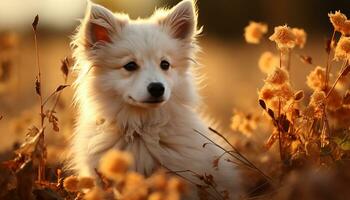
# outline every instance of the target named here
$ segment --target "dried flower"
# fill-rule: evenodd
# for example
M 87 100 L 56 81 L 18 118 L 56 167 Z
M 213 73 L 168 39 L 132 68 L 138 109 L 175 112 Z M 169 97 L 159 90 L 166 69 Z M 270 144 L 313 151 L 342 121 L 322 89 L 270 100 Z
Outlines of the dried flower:
M 307 36 L 306 32 L 302 29 L 296 28 L 292 28 L 292 32 L 294 33 L 295 37 L 295 42 L 298 47 L 299 45 L 299 48 L 303 48 L 306 42 Z
M 148 179 L 147 180 L 147 181 L 151 187 L 157 190 L 164 190 L 166 186 L 167 182 L 166 175 L 164 171 L 160 171 L 156 173 L 155 173 Z
M 294 92 L 290 84 L 288 83 L 284 83 L 286 84 L 283 84 L 279 87 L 275 89 L 275 94 L 276 96 L 281 98 L 285 100 L 289 100 L 293 98 L 294 96 Z
M 288 72 L 284 69 L 280 68 L 275 68 L 273 72 L 269 74 L 265 81 L 265 82 L 270 84 L 273 85 L 281 85 L 289 81 L 289 76 Z
M 322 103 L 326 103 L 328 109 L 332 110 L 336 110 L 341 107 L 342 103 L 342 98 L 340 94 L 336 90 L 332 90 L 332 91 L 326 100 L 326 93 L 323 91 L 314 91 L 314 92 L 311 96 L 309 106 L 313 107 L 315 110 L 315 116 L 319 118 L 322 116 Z
M 319 66 L 317 66 L 314 70 L 310 72 L 310 73 L 307 77 L 307 84 L 311 89 L 316 90 L 322 90 L 324 86 L 326 79 L 326 70 L 323 68 Z
M 267 74 L 271 73 L 275 68 L 279 67 L 280 63 L 279 57 L 272 53 L 273 52 L 267 51 L 260 56 L 260 58 L 258 64 L 261 71 Z
M 334 59 L 337 60 L 346 60 L 350 58 L 350 37 L 341 37 L 336 47 L 335 52 Z
M 244 36 L 247 42 L 247 43 L 256 44 L 260 43 L 260 41 L 263 35 L 267 33 L 268 29 L 268 27 L 266 24 L 257 22 L 251 21 L 248 26 L 246 26 L 244 30 L 245 30 Z
M 181 198 L 180 199 L 180 194 L 177 192 L 171 192 L 173 191 L 167 193 L 165 198 L 163 199 L 168 200 L 180 200 Z M 202 199 L 206 199 L 204 198 L 199 198 Z
M 75 176 L 70 176 L 66 178 L 65 177 L 63 184 L 64 188 L 68 191 L 71 192 L 75 192 L 79 190 L 78 183 L 79 185 L 79 179 Z
M 272 41 L 276 42 L 277 45 L 280 50 L 284 51 L 288 49 L 294 48 L 296 44 L 296 38 L 291 28 L 286 25 L 282 26 L 279 26 L 274 28 L 274 33 L 268 38 Z
M 79 177 L 79 181 L 78 186 L 79 189 L 91 189 L 95 186 L 95 182 L 93 178 L 91 177 Z
M 339 11 L 334 12 L 336 13 L 329 13 L 328 15 L 333 26 L 336 31 L 340 32 L 344 35 L 348 35 L 350 32 L 350 22 L 344 14 Z
M 99 167 L 102 173 L 109 178 L 111 178 L 116 181 L 120 181 L 123 176 L 127 171 L 130 166 L 133 162 L 132 156 L 129 153 L 123 152 L 116 150 L 110 150 L 101 158 Z
M 253 132 L 257 127 L 257 126 L 255 119 L 251 116 L 247 116 L 243 114 L 245 113 L 239 112 L 235 112 L 235 113 L 231 119 L 231 125 L 230 125 L 232 130 L 241 132 L 242 133 L 248 137 L 251 137 Z
M 314 91 L 310 98 L 310 100 L 309 105 L 315 107 L 319 106 L 326 97 L 326 95 L 324 91 L 321 91 L 317 90 L 315 91 Z
M 155 192 L 153 193 L 148 196 L 148 200 L 161 200 L 165 199 L 163 194 L 160 192 Z
M 105 197 L 105 192 L 98 187 L 94 187 L 93 189 L 88 192 L 84 195 L 84 200 L 103 200 L 107 199 Z
M 335 29 L 335 30 L 340 31 L 343 25 L 347 19 L 347 17 L 339 11 L 334 12 L 336 13 L 329 13 L 328 15 L 330 19 L 330 20 L 333 25 Z
M 143 176 L 135 172 L 128 172 L 126 175 L 123 189 L 122 190 L 122 195 L 124 199 L 133 200 L 138 200 L 143 199 L 147 196 L 148 192 L 148 188 L 145 180 Z
M 259 92 L 259 99 L 262 99 L 266 101 L 269 100 L 274 97 L 275 94 L 273 93 L 275 92 L 270 85 L 266 84 L 261 89 Z
M 186 189 L 186 185 L 179 179 L 175 177 L 171 177 L 168 181 L 167 190 L 171 192 L 174 192 L 181 193 L 185 192 Z

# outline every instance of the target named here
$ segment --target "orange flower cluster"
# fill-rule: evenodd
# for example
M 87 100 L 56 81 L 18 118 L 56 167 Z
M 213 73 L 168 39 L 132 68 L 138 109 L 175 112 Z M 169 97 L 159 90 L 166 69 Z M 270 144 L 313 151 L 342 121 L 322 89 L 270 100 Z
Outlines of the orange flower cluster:
M 267 104 L 268 107 L 276 113 L 287 110 L 294 107 L 294 91 L 292 87 L 291 86 L 289 78 L 289 74 L 285 69 L 281 68 L 275 68 L 275 69 L 272 73 L 268 74 L 267 78 L 265 79 L 265 83 L 258 93 L 260 99 L 264 100 Z
M 327 53 L 331 54 L 334 47 L 334 60 L 344 62 L 343 66 L 335 79 L 330 73 L 332 62 L 327 62 L 327 69 L 317 65 L 306 77 L 306 84 L 312 91 L 311 95 L 305 98 L 306 93 L 302 90 L 295 92 L 292 86 L 289 75 L 290 63 L 290 55 L 295 46 L 303 48 L 306 41 L 307 35 L 303 29 L 291 28 L 286 25 L 275 27 L 274 33 L 268 38 L 276 43 L 277 48 L 280 52 L 280 58 L 276 55 L 269 51 L 264 52 L 260 57 L 258 65 L 261 71 L 267 74 L 263 87 L 258 92 L 260 105 L 264 110 L 264 112 L 273 123 L 274 127 L 269 138 L 266 143 L 266 147 L 269 148 L 278 141 L 281 161 L 293 165 L 306 164 L 306 160 L 310 160 L 314 164 L 324 164 L 341 159 L 348 149 L 350 148 L 336 141 L 345 141 L 339 138 L 347 138 L 346 133 L 338 130 L 350 130 L 350 93 L 349 89 L 350 81 L 350 68 L 348 65 L 350 58 L 350 22 L 345 15 L 338 11 L 329 15 L 330 20 L 334 27 L 334 29 L 342 34 L 338 42 L 332 38 L 333 40 L 327 49 Z M 231 125 L 231 129 L 240 131 L 251 136 L 253 131 L 249 123 L 245 118 L 243 112 L 233 116 Z M 332 159 L 325 159 L 322 153 L 322 148 L 327 148 L 331 149 L 330 155 Z M 312 64 L 312 57 L 300 56 L 303 61 Z M 343 95 L 344 91 L 348 91 Z
M 67 191 L 74 192 L 76 192 L 80 190 L 88 189 L 92 189 L 95 185 L 95 181 L 93 178 L 89 177 L 84 177 L 70 176 L 66 178 L 63 183 L 64 187 Z
M 133 159 L 131 155 L 127 153 L 116 150 L 111 150 L 113 151 L 109 151 L 101 158 L 100 163 L 100 171 L 105 175 L 108 177 L 112 178 L 113 180 L 118 181 L 122 178 L 132 164 L 133 163 Z
M 268 26 L 266 24 L 257 22 L 251 21 L 248 26 L 246 26 L 244 30 L 245 30 L 244 34 L 245 40 L 249 43 L 254 44 L 259 44 L 264 34 L 266 34 L 268 30 Z
M 278 49 L 282 51 L 283 52 L 287 51 L 289 49 L 293 49 L 296 45 L 300 47 L 301 48 L 303 48 L 306 42 L 306 37 L 307 37 L 306 33 L 303 29 L 295 28 L 292 29 L 286 25 L 282 26 L 279 26 L 274 28 L 274 32 L 269 38 L 270 40 L 275 42 L 277 45 Z
M 279 67 L 280 63 L 280 60 L 278 56 L 269 51 L 266 51 L 261 55 L 259 60 L 258 63 L 260 70 L 265 73 L 268 74 L 273 72 L 275 68 Z
M 123 199 L 134 200 L 177 200 L 181 199 L 181 194 L 186 191 L 186 185 L 179 179 L 175 177 L 169 176 L 163 171 L 158 171 L 148 178 L 146 178 L 140 174 L 129 170 L 129 169 L 133 162 L 132 156 L 128 153 L 116 150 L 110 150 L 101 159 L 99 168 L 101 173 L 101 179 L 107 179 L 103 182 L 111 181 L 110 185 L 106 188 L 101 188 L 95 185 L 95 180 L 90 177 L 81 177 L 73 176 L 67 177 L 64 181 L 64 188 L 70 192 L 77 192 L 82 194 L 85 200 Z
M 317 66 L 314 70 L 310 72 L 310 73 L 307 77 L 307 84 L 311 89 L 316 90 L 322 90 L 324 88 L 326 79 L 326 69 L 319 66 Z
M 335 51 L 334 59 L 338 61 L 339 60 L 349 60 L 350 56 L 350 37 L 341 37 L 337 44 Z

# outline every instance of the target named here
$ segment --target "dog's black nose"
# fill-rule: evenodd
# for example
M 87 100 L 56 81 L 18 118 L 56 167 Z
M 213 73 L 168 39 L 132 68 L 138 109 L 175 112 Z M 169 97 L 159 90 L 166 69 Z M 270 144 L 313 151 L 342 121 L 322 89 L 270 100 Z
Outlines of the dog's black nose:
M 149 84 L 147 88 L 149 93 L 150 93 L 152 97 L 158 98 L 162 96 L 163 96 L 165 88 L 164 87 L 162 83 L 158 82 L 153 82 Z

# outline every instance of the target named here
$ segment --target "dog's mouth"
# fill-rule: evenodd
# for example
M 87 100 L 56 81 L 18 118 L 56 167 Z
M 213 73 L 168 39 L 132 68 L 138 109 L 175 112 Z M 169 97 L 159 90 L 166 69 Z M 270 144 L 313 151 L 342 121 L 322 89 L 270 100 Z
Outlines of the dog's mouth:
M 144 101 L 141 103 L 152 104 L 158 104 L 164 102 L 164 99 L 151 99 L 149 100 Z
M 162 98 L 151 98 L 144 101 L 138 101 L 133 98 L 133 97 L 130 96 L 128 97 L 132 103 L 133 104 L 143 106 L 157 106 L 165 102 L 166 101 Z

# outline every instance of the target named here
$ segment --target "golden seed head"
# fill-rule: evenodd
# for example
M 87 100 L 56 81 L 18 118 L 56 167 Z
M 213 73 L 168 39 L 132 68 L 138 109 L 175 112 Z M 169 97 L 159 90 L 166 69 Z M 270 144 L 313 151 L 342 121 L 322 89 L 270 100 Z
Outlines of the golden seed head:
M 174 191 L 171 191 L 167 193 L 164 199 L 169 200 L 180 200 L 181 198 L 180 194 L 179 193 Z M 202 199 L 206 199 L 204 198 L 199 198 Z
M 95 182 L 93 178 L 91 177 L 79 177 L 79 181 L 78 186 L 79 189 L 91 189 L 95 186 Z
M 266 24 L 257 22 L 251 21 L 248 26 L 246 26 L 244 30 L 245 30 L 244 35 L 245 39 L 247 43 L 256 44 L 260 43 L 260 41 L 264 34 L 266 34 L 268 30 L 268 26 Z
M 280 85 L 284 84 L 289 81 L 289 76 L 288 72 L 284 69 L 277 67 L 279 68 L 275 68 L 273 72 L 269 74 L 265 82 L 270 84 L 273 85 Z
M 281 99 L 277 97 L 273 97 L 272 99 L 267 102 L 267 106 L 276 113 L 278 112 L 280 106 L 282 108 L 284 106 L 282 101 Z
M 309 105 L 310 107 L 313 111 L 313 117 L 320 118 L 322 117 L 324 112 L 323 111 L 323 102 L 324 102 L 326 97 L 326 93 L 324 91 L 316 90 L 315 90 L 311 96 L 310 99 Z
M 129 153 L 116 150 L 111 150 L 106 153 L 103 156 L 100 161 L 99 166 L 100 171 L 108 178 L 110 178 L 116 181 L 120 181 L 121 179 L 125 174 L 133 163 L 133 159 L 131 155 Z
M 289 100 L 293 98 L 294 96 L 294 92 L 290 84 L 289 83 L 285 83 L 285 84 L 280 85 L 280 87 L 276 88 L 275 91 L 275 95 L 278 97 L 282 98 L 284 100 Z
M 336 13 L 329 13 L 328 15 L 332 24 L 333 24 L 334 28 L 336 28 L 344 24 L 344 23 L 347 19 L 347 17 L 339 11 L 334 12 Z
M 310 98 L 310 100 L 309 105 L 315 107 L 319 106 L 322 101 L 324 101 L 324 100 L 326 97 L 326 95 L 324 91 L 317 90 L 315 91 L 314 91 Z
M 147 198 L 148 190 L 148 186 L 146 183 L 145 178 L 141 175 L 135 172 L 128 172 L 125 177 L 124 184 L 122 191 L 122 195 L 124 199 L 128 199 L 133 200 L 144 199 L 146 196 Z
M 269 100 L 274 97 L 275 93 L 273 92 L 275 92 L 271 86 L 267 84 L 265 84 L 261 90 L 259 92 L 259 99 L 262 99 L 266 101 Z
M 294 32 L 295 38 L 295 42 L 298 47 L 299 45 L 299 48 L 303 48 L 305 44 L 307 39 L 307 35 L 305 31 L 303 30 L 305 29 L 293 28 L 292 29 L 293 34 Z
M 79 189 L 78 185 L 79 183 L 79 179 L 75 176 L 70 176 L 66 178 L 65 177 L 63 184 L 64 187 L 67 191 L 72 192 L 77 192 Z
M 317 66 L 314 70 L 310 72 L 310 73 L 307 77 L 307 84 L 311 89 L 316 90 L 322 90 L 324 86 L 324 84 L 326 80 L 326 72 L 325 68 L 323 68 L 319 66 Z
M 151 187 L 157 190 L 164 190 L 166 186 L 167 182 L 166 175 L 164 171 L 160 171 L 155 173 L 148 179 L 147 180 L 148 184 L 149 182 L 150 187 Z
M 286 25 L 282 26 L 279 26 L 274 28 L 274 33 L 269 38 L 270 40 L 275 42 L 280 50 L 283 51 L 294 48 L 296 44 L 296 37 L 291 29 L 291 28 Z
M 94 187 L 93 189 L 87 192 L 84 196 L 84 200 L 105 200 L 106 198 L 105 199 L 105 194 L 103 190 L 102 190 L 98 187 Z
M 163 200 L 164 199 L 163 195 L 164 196 L 161 192 L 154 192 L 148 196 L 148 200 Z
M 333 26 L 336 31 L 341 32 L 341 33 L 346 35 L 347 34 L 349 30 L 349 26 L 350 24 L 348 20 L 347 19 L 346 15 L 345 15 L 339 11 L 334 12 L 336 13 L 329 13 L 328 15 Z
M 185 192 L 186 188 L 186 186 L 183 181 L 182 182 L 179 178 L 173 177 L 171 177 L 168 181 L 167 190 L 171 192 L 177 192 L 181 193 Z
M 272 53 L 273 52 L 267 51 L 260 56 L 258 63 L 259 67 L 261 71 L 267 74 L 271 73 L 275 68 L 279 67 L 280 64 L 279 57 Z
M 350 37 L 341 37 L 336 47 L 335 52 L 334 59 L 337 60 L 345 60 L 350 58 Z

